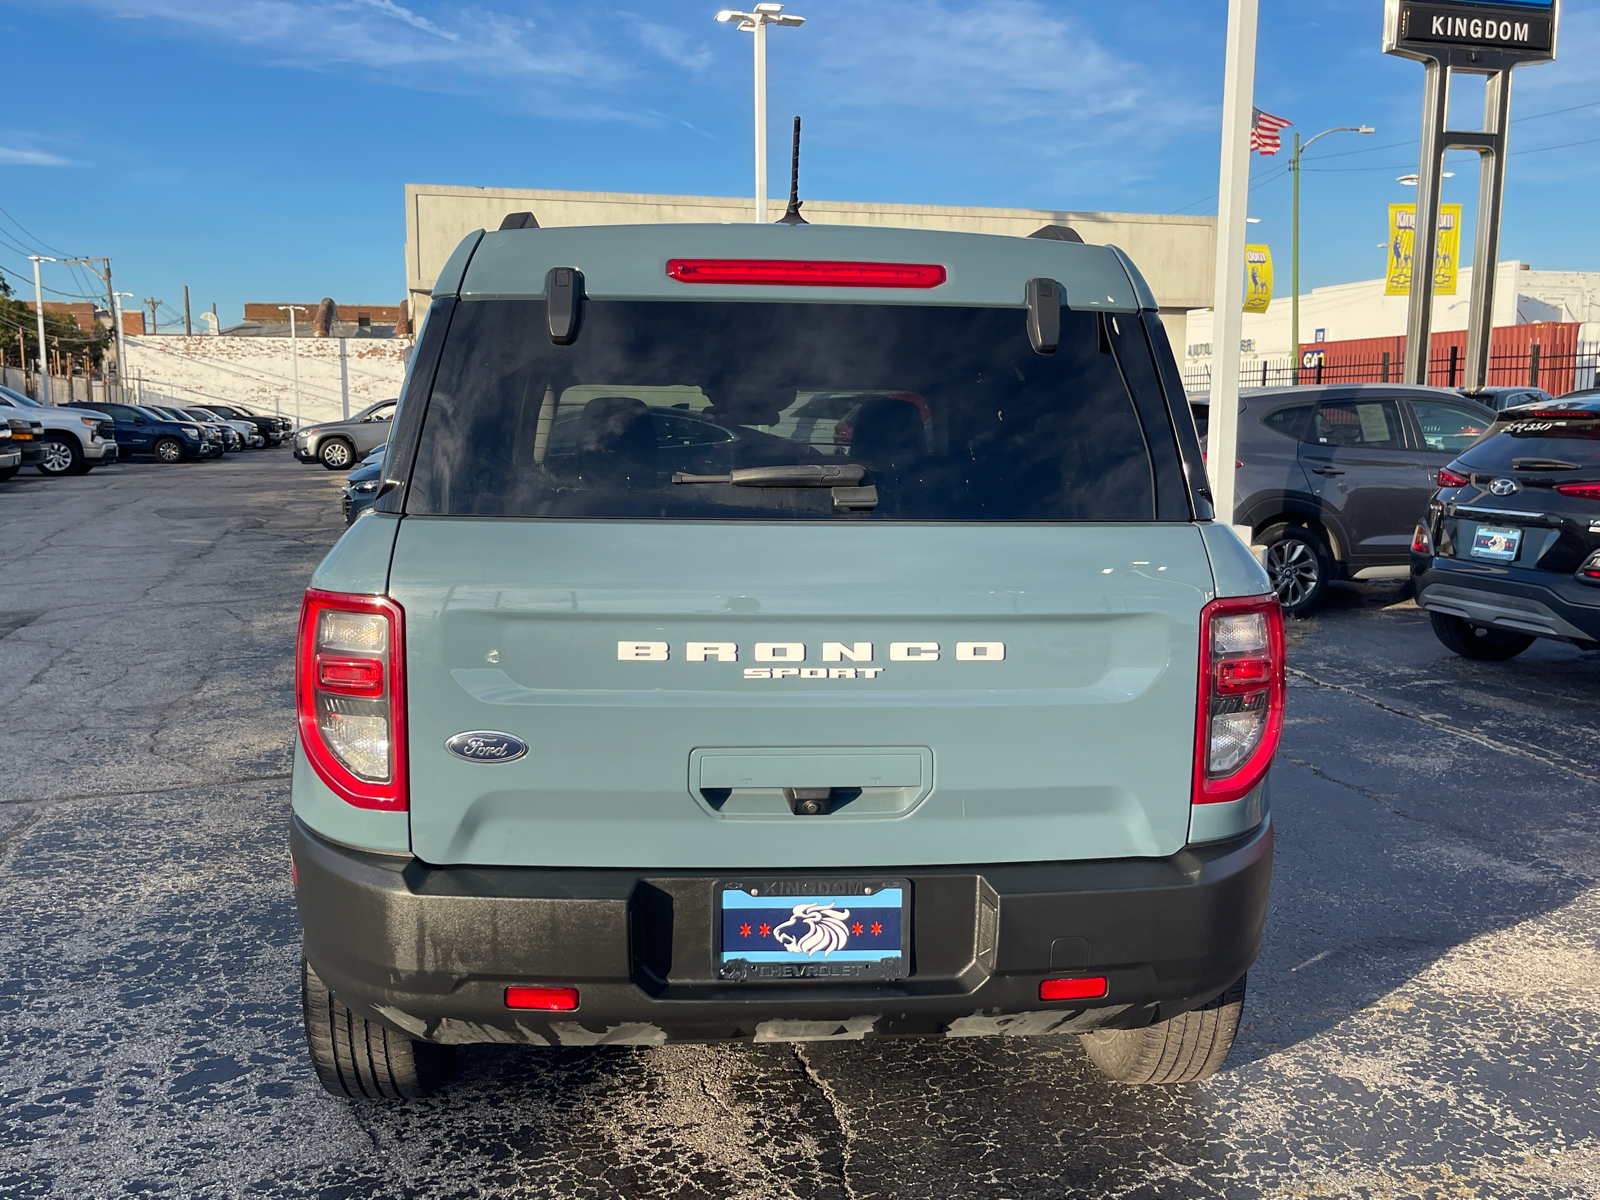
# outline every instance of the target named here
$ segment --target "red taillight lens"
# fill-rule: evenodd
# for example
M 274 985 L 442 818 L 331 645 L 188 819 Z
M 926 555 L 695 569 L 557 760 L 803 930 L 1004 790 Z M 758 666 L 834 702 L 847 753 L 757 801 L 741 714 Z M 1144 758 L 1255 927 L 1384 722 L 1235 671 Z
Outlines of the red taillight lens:
M 1202 611 L 1200 626 L 1201 648 L 1193 802 L 1198 804 L 1234 801 L 1246 795 L 1267 775 L 1281 735 L 1286 697 L 1284 628 L 1280 605 L 1275 595 L 1216 599 Z
M 926 289 L 942 285 L 947 277 L 943 265 L 831 261 L 718 259 L 673 259 L 668 261 L 666 269 L 668 276 L 683 283 L 902 288 Z
M 567 987 L 538 987 L 513 986 L 505 988 L 505 1003 L 508 1008 L 553 1011 L 573 1011 L 578 1008 L 579 996 L 578 989 Z
M 1039 996 L 1041 1000 L 1050 1001 L 1098 998 L 1106 996 L 1108 988 L 1106 977 L 1090 977 L 1064 979 L 1046 980 L 1040 983 Z
M 404 674 L 403 611 L 387 598 L 312 590 L 306 593 L 301 615 L 297 659 L 297 714 L 302 746 L 317 776 L 345 801 L 357 807 L 395 811 L 407 809 Z
M 1456 473 L 1446 468 L 1442 468 L 1437 472 L 1436 485 L 1440 488 L 1455 488 L 1465 486 L 1470 482 L 1468 477 Z
M 1600 551 L 1596 551 L 1577 569 L 1576 576 L 1579 580 L 1589 583 L 1600 583 Z
M 1581 482 L 1577 483 L 1558 484 L 1554 490 L 1565 496 L 1594 500 L 1600 500 L 1600 482 Z
M 316 663 L 317 686 L 320 690 L 349 695 L 378 697 L 382 695 L 384 682 L 383 662 L 375 659 L 340 659 L 318 656 Z
M 1432 555 L 1431 537 L 1426 525 L 1420 522 L 1415 528 L 1411 550 L 1415 554 Z

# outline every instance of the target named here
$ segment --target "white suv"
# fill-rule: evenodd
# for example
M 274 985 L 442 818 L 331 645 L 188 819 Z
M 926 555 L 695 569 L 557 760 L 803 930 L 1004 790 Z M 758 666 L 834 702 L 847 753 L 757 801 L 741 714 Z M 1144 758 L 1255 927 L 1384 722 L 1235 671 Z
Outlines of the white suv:
M 44 455 L 37 468 L 45 476 L 84 475 L 93 467 L 117 461 L 118 452 L 113 423 L 109 416 L 93 410 L 45 405 L 9 388 L 0 386 L 0 417 L 19 416 L 39 422 L 44 428 L 43 443 Z

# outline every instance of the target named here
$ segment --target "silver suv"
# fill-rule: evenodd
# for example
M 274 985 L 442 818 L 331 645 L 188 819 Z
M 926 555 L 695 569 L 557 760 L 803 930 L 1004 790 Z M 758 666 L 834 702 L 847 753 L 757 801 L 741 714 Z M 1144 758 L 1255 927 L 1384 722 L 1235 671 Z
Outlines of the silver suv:
M 348 470 L 387 440 L 398 403 L 397 399 L 388 399 L 369 406 L 347 420 L 322 423 L 300 429 L 294 437 L 294 458 L 309 463 L 319 462 L 330 471 Z

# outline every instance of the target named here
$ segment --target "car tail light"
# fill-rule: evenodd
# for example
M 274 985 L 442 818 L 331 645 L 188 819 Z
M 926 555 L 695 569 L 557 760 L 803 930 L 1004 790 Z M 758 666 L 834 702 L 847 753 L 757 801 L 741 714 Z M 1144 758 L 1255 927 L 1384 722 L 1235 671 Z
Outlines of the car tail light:
M 1596 551 L 1580 566 L 1575 574 L 1578 579 L 1583 582 L 1600 584 L 1600 551 Z
M 1565 496 L 1594 500 L 1600 500 L 1600 482 L 1580 482 L 1574 483 L 1559 484 L 1554 488 L 1557 492 Z
M 1087 977 L 1046 980 L 1040 983 L 1039 998 L 1046 1001 L 1097 998 L 1106 996 L 1108 988 L 1107 979 L 1103 977 Z
M 301 614 L 297 660 L 297 713 L 302 745 L 317 776 L 348 803 L 363 808 L 398 811 L 407 809 L 403 620 L 403 610 L 384 597 L 307 590 Z
M 906 288 L 926 289 L 942 285 L 947 277 L 943 265 L 835 261 L 715 259 L 673 259 L 668 261 L 666 269 L 668 276 L 683 283 Z
M 1426 524 L 1420 523 L 1416 526 L 1410 551 L 1417 554 L 1431 556 L 1432 554 L 1431 536 Z
M 553 1011 L 573 1011 L 578 1008 L 579 998 L 578 989 L 569 987 L 542 987 L 513 986 L 505 988 L 505 1003 L 508 1008 Z
M 1465 486 L 1470 482 L 1469 477 L 1458 474 L 1446 468 L 1442 468 L 1437 472 L 1436 485 L 1440 488 L 1455 488 Z
M 1193 803 L 1198 804 L 1227 802 L 1242 798 L 1262 780 L 1269 769 L 1281 735 L 1286 697 L 1284 628 L 1281 608 L 1275 595 L 1216 599 L 1201 612 L 1201 649 Z

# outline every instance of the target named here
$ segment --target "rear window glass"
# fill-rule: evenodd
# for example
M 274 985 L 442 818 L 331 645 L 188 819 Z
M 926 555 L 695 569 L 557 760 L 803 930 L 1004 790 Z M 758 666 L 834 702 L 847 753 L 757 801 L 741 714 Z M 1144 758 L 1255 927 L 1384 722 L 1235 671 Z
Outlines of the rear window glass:
M 1047 357 L 1031 350 L 1022 309 L 853 304 L 589 301 L 574 345 L 550 343 L 542 300 L 463 301 L 451 322 L 422 430 L 406 511 L 423 514 L 563 517 L 1058 521 L 1150 521 L 1156 508 L 1151 458 L 1117 355 L 1150 354 L 1141 322 L 1125 315 L 1102 336 L 1100 316 L 1062 310 L 1059 349 Z M 744 467 L 844 466 L 877 490 L 877 504 L 868 512 L 836 514 L 829 487 L 754 487 L 672 481 L 675 475 L 718 476 Z
M 1273 431 L 1298 441 L 1304 437 L 1311 413 L 1315 407 L 1314 403 L 1300 403 L 1279 408 L 1267 414 L 1262 418 L 1261 423 Z
M 1576 469 L 1591 472 L 1600 467 L 1600 411 L 1567 417 L 1543 416 L 1537 417 L 1502 414 L 1482 440 L 1460 455 L 1458 461 L 1469 468 L 1486 471 L 1543 470 Z

